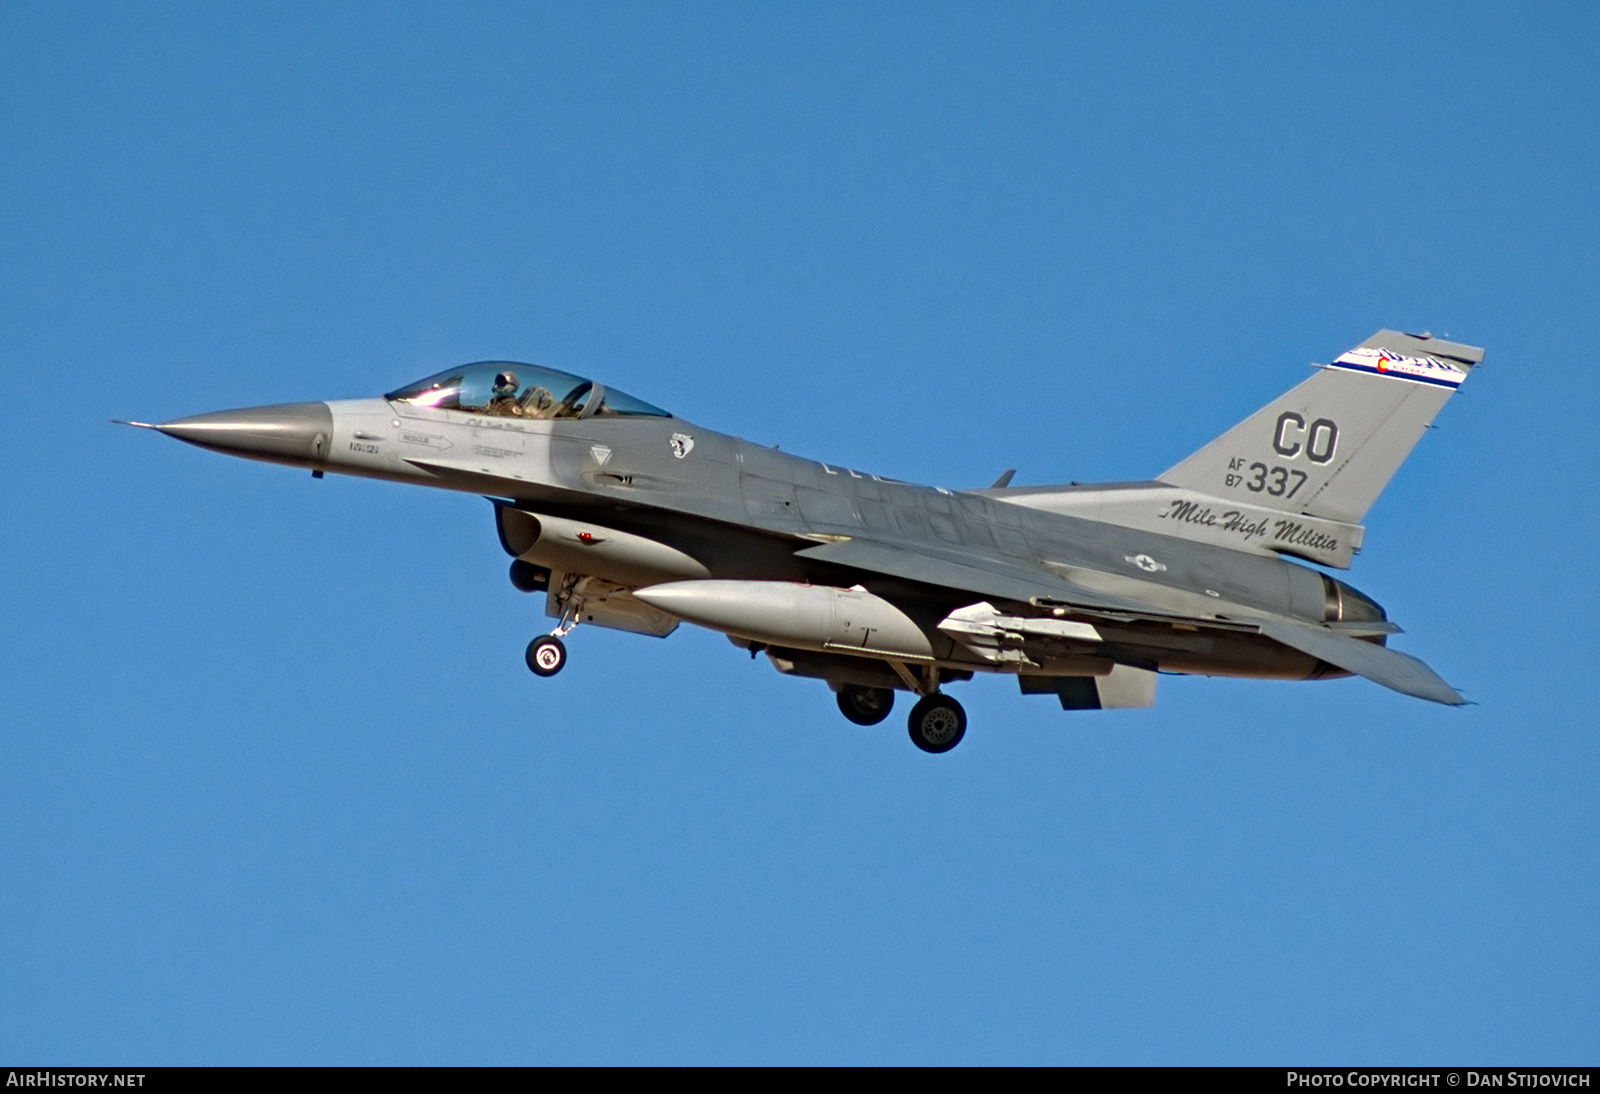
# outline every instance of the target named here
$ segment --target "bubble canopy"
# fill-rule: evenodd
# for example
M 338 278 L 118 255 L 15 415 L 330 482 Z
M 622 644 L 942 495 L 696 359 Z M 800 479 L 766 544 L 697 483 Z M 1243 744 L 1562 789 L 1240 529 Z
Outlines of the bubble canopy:
M 617 390 L 565 372 L 525 363 L 490 361 L 469 364 L 446 370 L 385 395 L 386 400 L 417 406 L 524 419 L 577 419 L 595 417 L 671 417 L 670 413 Z

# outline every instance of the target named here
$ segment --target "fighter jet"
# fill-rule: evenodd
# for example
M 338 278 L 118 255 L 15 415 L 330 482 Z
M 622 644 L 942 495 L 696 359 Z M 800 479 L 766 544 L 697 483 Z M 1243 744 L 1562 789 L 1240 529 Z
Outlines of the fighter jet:
M 917 696 L 908 720 L 911 741 L 930 754 L 951 750 L 966 734 L 966 712 L 944 689 L 981 671 L 1015 675 L 1023 693 L 1055 696 L 1066 710 L 1150 707 L 1160 672 L 1305 681 L 1357 675 L 1411 696 L 1451 705 L 1466 701 L 1422 662 L 1386 645 L 1399 630 L 1375 600 L 1310 565 L 1345 570 L 1364 542 L 1363 517 L 1483 350 L 1431 337 L 1382 330 L 1151 481 L 1011 488 L 1011 470 L 986 490 L 921 486 L 768 448 L 703 428 L 602 383 L 539 365 L 489 360 L 448 369 L 377 398 L 285 404 L 207 413 L 144 426 L 209 450 L 291 466 L 482 494 L 490 501 L 515 588 L 540 595 L 555 628 L 528 644 L 525 662 L 537 677 L 555 676 L 568 661 L 566 640 L 581 623 L 665 638 L 684 621 L 717 631 L 783 673 L 826 681 L 846 719 L 867 726 L 886 719 L 900 690 Z

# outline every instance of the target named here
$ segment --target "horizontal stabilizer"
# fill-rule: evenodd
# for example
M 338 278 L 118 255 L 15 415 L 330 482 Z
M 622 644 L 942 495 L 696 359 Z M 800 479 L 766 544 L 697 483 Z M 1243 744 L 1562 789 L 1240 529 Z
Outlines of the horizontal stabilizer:
M 1267 620 L 1260 624 L 1261 632 L 1272 639 L 1340 668 L 1407 695 L 1449 705 L 1463 705 L 1468 702 L 1423 662 L 1406 654 L 1322 628 L 1281 620 Z

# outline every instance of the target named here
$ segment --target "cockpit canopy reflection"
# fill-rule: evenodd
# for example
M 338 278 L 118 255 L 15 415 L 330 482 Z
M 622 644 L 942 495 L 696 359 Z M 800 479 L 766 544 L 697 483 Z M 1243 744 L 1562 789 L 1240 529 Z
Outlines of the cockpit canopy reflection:
M 671 417 L 670 413 L 617 390 L 574 375 L 535 365 L 512 362 L 477 362 L 441 372 L 386 395 L 388 401 L 495 416 L 538 419 L 642 416 Z

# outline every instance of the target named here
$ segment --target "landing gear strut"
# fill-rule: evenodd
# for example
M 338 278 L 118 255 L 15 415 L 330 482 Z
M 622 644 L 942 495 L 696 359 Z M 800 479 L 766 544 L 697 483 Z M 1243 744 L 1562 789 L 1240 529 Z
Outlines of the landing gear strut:
M 561 639 L 579 624 L 582 611 L 582 600 L 577 591 L 581 581 L 586 579 L 568 585 L 566 600 L 566 607 L 559 624 L 551 634 L 538 637 L 531 641 L 526 650 L 525 658 L 530 671 L 541 677 L 550 677 L 560 672 L 567 662 L 567 652 Z M 512 578 L 515 583 L 517 573 L 514 565 Z
M 909 717 L 909 731 L 912 742 L 921 750 L 931 753 L 943 753 L 953 748 L 961 741 L 966 729 L 966 716 L 962 707 L 957 701 L 941 693 L 927 694 L 914 705 Z
M 894 694 L 891 689 L 856 685 L 844 685 L 837 693 L 837 703 L 841 713 L 855 725 L 868 726 L 880 723 L 889 715 L 894 703 Z

